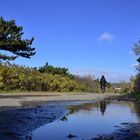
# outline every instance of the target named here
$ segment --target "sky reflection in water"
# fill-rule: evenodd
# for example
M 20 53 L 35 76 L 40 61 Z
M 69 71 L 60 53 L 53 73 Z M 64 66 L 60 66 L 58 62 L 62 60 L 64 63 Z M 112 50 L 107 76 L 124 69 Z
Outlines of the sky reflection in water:
M 35 140 L 68 140 L 67 136 L 70 134 L 74 134 L 78 136 L 76 138 L 72 138 L 72 140 L 79 140 L 83 139 L 90 138 L 99 134 L 103 133 L 108 134 L 119 128 L 115 127 L 116 126 L 121 125 L 121 123 L 128 122 L 139 122 L 140 117 L 139 114 L 139 106 L 131 102 L 127 102 L 121 101 L 122 102 L 112 101 L 99 101 L 101 102 L 93 103 L 88 103 L 80 105 L 70 107 L 70 113 L 61 119 L 54 122 L 41 127 L 32 132 L 32 139 Z

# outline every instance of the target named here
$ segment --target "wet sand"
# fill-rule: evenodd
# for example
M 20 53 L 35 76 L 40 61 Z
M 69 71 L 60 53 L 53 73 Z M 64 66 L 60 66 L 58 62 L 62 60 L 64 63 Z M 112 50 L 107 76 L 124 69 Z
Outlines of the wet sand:
M 34 93 L 30 93 L 28 94 L 0 94 L 0 108 L 12 107 L 16 107 L 29 106 L 33 104 L 35 105 L 44 104 L 45 104 L 51 101 L 71 101 L 94 100 L 99 100 L 107 98 L 111 96 L 115 97 L 119 97 L 121 95 L 116 93 L 114 94 L 104 94 L 88 93 L 71 93 L 73 94 L 67 93 L 46 93 L 40 94 Z

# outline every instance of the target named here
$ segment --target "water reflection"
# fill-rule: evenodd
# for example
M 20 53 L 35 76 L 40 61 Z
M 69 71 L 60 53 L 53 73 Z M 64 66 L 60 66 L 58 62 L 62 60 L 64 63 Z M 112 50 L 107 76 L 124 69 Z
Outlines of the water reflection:
M 110 102 L 111 101 L 102 100 L 101 101 L 92 103 L 86 103 L 78 105 L 74 106 L 76 105 L 72 106 L 71 106 L 68 108 L 70 111 L 69 115 L 70 114 L 72 114 L 76 112 L 82 111 L 86 113 L 89 113 L 90 111 L 93 112 L 94 110 L 98 110 L 99 109 L 102 115 L 104 115 L 106 110 L 108 104 L 109 106 Z
M 104 115 L 104 114 L 106 110 L 106 101 L 104 100 L 102 101 L 100 101 L 100 110 L 102 115 Z
M 100 110 L 101 114 L 104 115 L 105 113 L 107 104 L 111 103 L 109 101 L 101 100 L 100 102 L 88 103 L 86 103 L 78 105 L 73 105 L 69 107 L 68 106 L 69 112 L 59 120 L 63 121 L 67 121 L 68 120 L 68 116 L 71 114 L 73 114 L 77 112 L 81 111 L 87 114 L 91 114 L 89 113 L 94 111 L 93 110 L 101 109 Z
M 70 138 L 66 137 L 70 134 L 71 134 L 78 136 L 72 139 L 74 140 L 78 140 L 87 139 L 95 136 L 102 133 L 107 134 L 111 133 L 112 132 L 116 129 L 118 128 L 114 127 L 122 124 L 120 123 L 129 122 L 139 122 L 140 115 L 139 110 L 140 110 L 139 105 L 136 104 L 132 102 L 119 101 L 121 102 L 115 101 L 107 101 L 103 100 L 99 102 L 81 104 L 79 105 L 74 105 L 69 107 L 70 111 L 66 116 L 62 117 L 62 119 L 46 125 L 36 130 L 32 133 L 32 139 L 35 140 L 43 139 L 56 140 L 67 140 Z

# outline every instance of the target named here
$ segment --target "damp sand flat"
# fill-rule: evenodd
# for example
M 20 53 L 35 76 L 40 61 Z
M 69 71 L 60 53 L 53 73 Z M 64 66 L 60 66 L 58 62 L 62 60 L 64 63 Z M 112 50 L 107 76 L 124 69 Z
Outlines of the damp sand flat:
M 27 106 L 32 104 L 37 105 L 41 103 L 46 103 L 50 101 L 69 101 L 86 100 L 100 100 L 108 97 L 111 96 L 117 97 L 121 95 L 119 94 L 104 94 L 88 93 L 71 93 L 73 94 L 67 93 L 36 93 L 26 93 L 24 94 L 0 94 L 0 108 L 9 107 L 18 107 Z

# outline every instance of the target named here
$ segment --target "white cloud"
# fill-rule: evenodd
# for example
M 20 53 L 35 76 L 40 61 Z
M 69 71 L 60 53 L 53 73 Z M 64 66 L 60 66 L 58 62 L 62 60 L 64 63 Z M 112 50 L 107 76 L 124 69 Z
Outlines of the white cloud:
M 99 78 L 103 75 L 105 76 L 107 81 L 109 82 L 116 83 L 114 82 L 119 82 L 123 81 L 128 82 L 131 76 L 132 75 L 121 72 L 108 70 L 93 69 L 90 69 L 86 70 L 80 70 L 74 71 L 71 73 L 78 75 L 84 76 L 85 75 L 90 75 L 96 77 L 94 78 Z
M 109 42 L 113 40 L 115 36 L 107 32 L 102 33 L 99 37 L 100 42 L 101 41 L 105 41 Z

